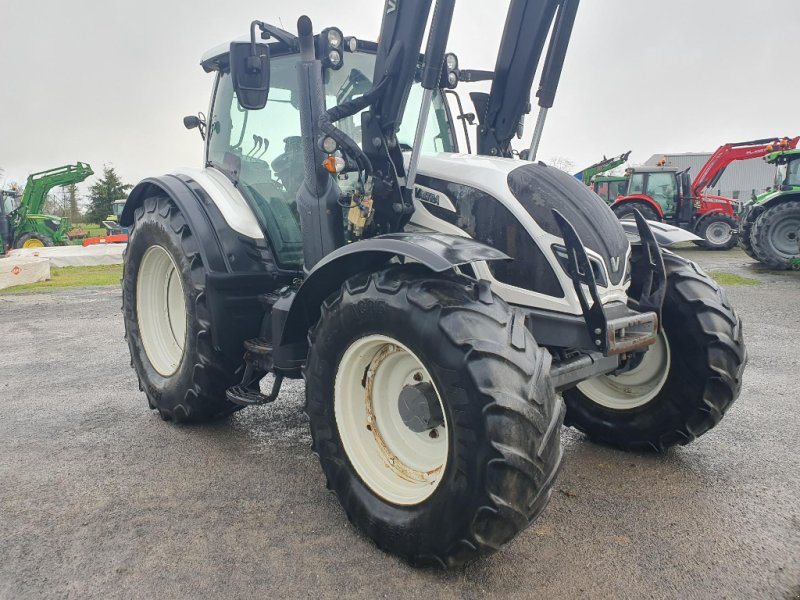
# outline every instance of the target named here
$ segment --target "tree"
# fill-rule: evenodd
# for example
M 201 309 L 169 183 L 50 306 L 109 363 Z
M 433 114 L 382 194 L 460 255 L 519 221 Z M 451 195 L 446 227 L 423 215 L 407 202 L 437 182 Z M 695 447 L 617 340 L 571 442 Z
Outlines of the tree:
M 61 194 L 62 206 L 68 219 L 73 223 L 81 223 L 82 217 L 78 205 L 78 191 L 77 184 L 72 183 L 62 188 Z
M 566 157 L 557 156 L 550 159 L 547 163 L 548 165 L 556 168 L 566 172 L 572 175 L 575 169 L 575 164 Z
M 113 213 L 113 201 L 118 200 L 125 199 L 127 195 L 127 191 L 133 187 L 131 184 L 124 184 L 112 166 L 105 165 L 103 169 L 103 174 L 101 178 L 90 187 L 89 194 L 90 205 L 86 213 L 86 217 L 87 221 L 95 223 L 100 222 Z

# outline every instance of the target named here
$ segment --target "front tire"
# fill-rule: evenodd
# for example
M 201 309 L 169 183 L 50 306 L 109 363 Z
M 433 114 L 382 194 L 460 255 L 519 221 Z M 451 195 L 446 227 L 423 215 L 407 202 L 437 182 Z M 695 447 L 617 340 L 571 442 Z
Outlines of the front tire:
M 667 274 L 667 291 L 662 313 L 663 332 L 657 343 L 646 352 L 640 365 L 627 373 L 601 376 L 586 381 L 563 393 L 567 406 L 566 423 L 587 434 L 592 440 L 630 450 L 650 449 L 660 451 L 675 445 L 688 444 L 717 424 L 739 395 L 746 358 L 741 321 L 729 304 L 723 290 L 694 263 L 668 252 L 664 252 L 664 262 Z
M 740 246 L 749 257 L 755 260 L 759 260 L 752 247 L 752 233 L 753 223 L 758 216 L 754 207 L 741 219 L 740 226 L 740 233 L 738 241 Z
M 703 239 L 694 243 L 701 247 L 712 250 L 728 250 L 737 245 L 738 237 L 736 233 L 737 227 L 737 221 L 731 216 L 720 213 L 707 216 L 700 221 L 694 233 Z
M 765 208 L 754 222 L 751 237 L 753 250 L 758 260 L 772 269 L 779 270 L 788 270 L 794 268 L 800 268 L 800 200 L 791 200 Z
M 203 241 L 195 239 L 178 207 L 168 197 L 149 197 L 135 212 L 123 265 L 123 310 L 126 333 L 132 364 L 138 376 L 140 389 L 145 392 L 150 407 L 158 411 L 162 419 L 180 422 L 203 422 L 223 417 L 238 409 L 224 397 L 226 389 L 237 382 L 237 365 L 230 364 L 212 345 L 210 331 L 210 317 L 205 298 L 205 272 L 197 245 Z
M 324 303 L 320 321 L 312 333 L 306 376 L 306 411 L 310 419 L 314 451 L 318 455 L 330 489 L 337 495 L 350 521 L 381 548 L 417 565 L 455 566 L 493 552 L 525 528 L 544 510 L 561 460 L 560 436 L 563 408 L 549 377 L 550 357 L 525 329 L 524 319 L 487 288 L 463 277 L 434 275 L 422 268 L 400 267 L 350 279 Z M 408 390 L 424 390 L 431 415 L 439 409 L 442 416 L 408 432 L 413 421 L 398 408 Z

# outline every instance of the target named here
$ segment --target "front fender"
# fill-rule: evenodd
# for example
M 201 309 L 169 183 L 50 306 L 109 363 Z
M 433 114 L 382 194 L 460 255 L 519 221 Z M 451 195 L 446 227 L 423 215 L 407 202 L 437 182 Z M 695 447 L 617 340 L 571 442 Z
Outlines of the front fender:
M 291 345 L 305 340 L 308 330 L 319 319 L 321 303 L 348 279 L 356 274 L 373 270 L 395 258 L 407 259 L 422 264 L 433 272 L 444 272 L 461 265 L 477 261 L 500 260 L 511 260 L 508 255 L 492 247 L 466 237 L 444 234 L 410 232 L 389 234 L 349 244 L 338 249 L 325 257 L 312 269 L 295 295 L 286 297 L 275 305 L 276 313 L 287 312 L 280 337 L 281 345 Z
M 647 222 L 659 246 L 666 248 L 681 242 L 698 241 L 702 239 L 693 233 L 681 228 L 661 222 L 651 221 Z M 637 225 L 635 221 L 630 219 L 623 219 L 621 223 L 632 244 L 639 243 L 639 234 Z

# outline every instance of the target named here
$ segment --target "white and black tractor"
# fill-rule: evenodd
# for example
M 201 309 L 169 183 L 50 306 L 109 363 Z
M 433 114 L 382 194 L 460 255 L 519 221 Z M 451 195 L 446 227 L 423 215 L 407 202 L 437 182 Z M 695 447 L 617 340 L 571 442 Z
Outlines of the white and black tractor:
M 205 167 L 142 180 L 129 195 L 120 223 L 131 230 L 122 279 L 124 320 L 133 365 L 150 406 L 171 422 L 199 422 L 224 417 L 243 407 L 275 401 L 284 378 L 303 378 L 314 451 L 349 520 L 381 547 L 415 564 L 456 565 L 496 550 L 531 523 L 545 507 L 562 458 L 560 435 L 563 419 L 595 440 L 633 450 L 684 445 L 715 426 L 738 396 L 745 359 L 741 323 L 719 287 L 693 263 L 661 249 L 646 221 L 638 214 L 630 237 L 605 203 L 575 178 L 545 165 L 510 158 L 510 144 L 528 107 L 534 75 L 552 26 L 542 89 L 554 90 L 577 6 L 574 0 L 512 0 L 494 73 L 460 70 L 455 56 L 444 54 L 455 0 L 437 0 L 424 55 L 420 51 L 433 0 L 387 0 L 378 44 L 344 36 L 335 26 L 314 34 L 308 17 L 298 20 L 297 35 L 256 20 L 247 39 L 207 52 L 201 66 L 216 78 L 208 117 L 186 117 L 186 127 L 199 127 L 205 141 Z M 444 91 L 480 77 L 493 80 L 480 117 L 481 156 L 460 155 Z

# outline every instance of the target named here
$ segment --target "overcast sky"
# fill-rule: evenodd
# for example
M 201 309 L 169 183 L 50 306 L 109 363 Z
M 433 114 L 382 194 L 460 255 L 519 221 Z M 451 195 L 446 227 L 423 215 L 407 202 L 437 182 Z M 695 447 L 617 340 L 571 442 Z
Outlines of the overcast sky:
M 183 129 L 181 117 L 207 108 L 212 78 L 197 65 L 204 50 L 246 33 L 250 20 L 257 18 L 294 30 L 298 15 L 309 14 L 317 30 L 329 25 L 339 26 L 346 34 L 374 40 L 379 29 L 382 0 L 238 0 L 232 1 L 102 0 L 0 0 L 0 73 L 0 165 L 5 171 L 0 182 L 23 181 L 27 173 L 77 161 L 88 161 L 98 172 L 104 163 L 113 164 L 125 181 L 132 182 L 182 166 L 201 166 L 202 144 L 197 132 Z M 601 158 L 632 150 L 631 163 L 640 163 L 656 152 L 711 151 L 724 142 L 776 135 L 800 135 L 797 105 L 800 89 L 793 44 L 800 22 L 800 0 L 582 0 L 555 105 L 551 110 L 540 149 L 540 158 L 567 157 L 579 169 Z M 448 49 L 458 53 L 462 67 L 492 69 L 509 0 L 459 0 Z M 522 146 L 527 147 L 533 127 L 530 116 Z

